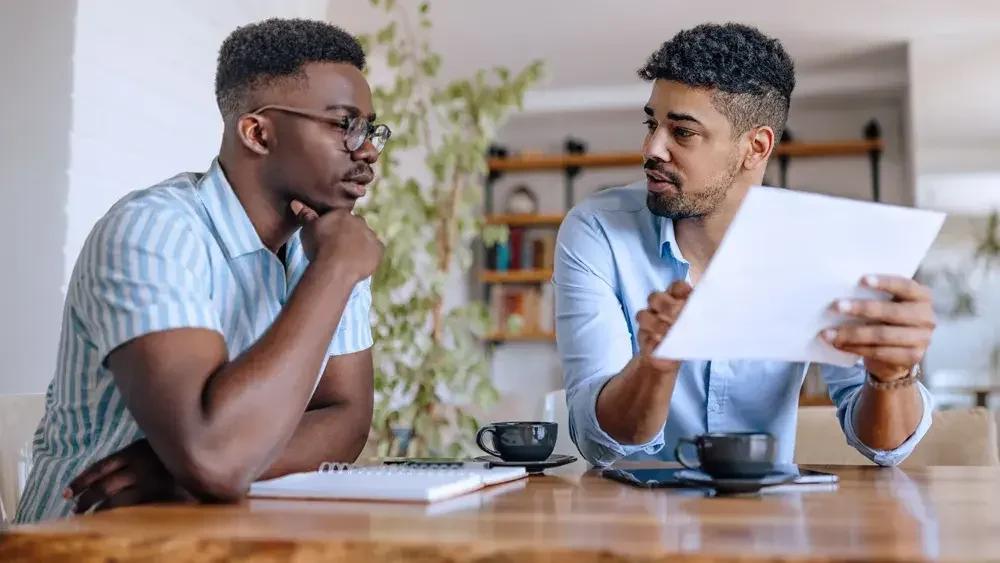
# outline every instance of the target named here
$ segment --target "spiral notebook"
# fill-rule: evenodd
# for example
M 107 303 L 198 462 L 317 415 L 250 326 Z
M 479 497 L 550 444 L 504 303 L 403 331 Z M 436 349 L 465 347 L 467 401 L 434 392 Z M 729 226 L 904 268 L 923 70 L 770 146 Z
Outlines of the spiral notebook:
M 317 471 L 293 474 L 269 480 L 254 483 L 249 490 L 249 497 L 342 500 L 361 500 L 431 502 L 450 498 L 482 489 L 486 487 L 527 477 L 527 473 L 523 467 L 488 467 L 484 464 L 464 464 L 458 467 L 418 467 L 403 465 L 393 465 L 362 467 L 340 464 L 323 463 Z

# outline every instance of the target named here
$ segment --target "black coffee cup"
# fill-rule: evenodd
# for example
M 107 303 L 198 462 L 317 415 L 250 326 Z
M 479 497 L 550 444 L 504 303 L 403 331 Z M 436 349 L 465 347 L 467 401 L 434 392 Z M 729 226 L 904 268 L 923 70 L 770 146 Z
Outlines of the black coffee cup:
M 556 422 L 546 422 L 518 421 L 516 422 L 500 422 L 487 425 L 483 427 L 478 431 L 476 439 L 477 446 L 484 451 L 505 461 L 512 462 L 536 462 L 545 461 L 552 453 L 556 445 L 558 426 Z M 488 447 L 484 442 L 485 434 L 491 434 L 492 448 Z
M 709 433 L 692 438 L 680 438 L 675 449 L 675 458 L 686 468 L 702 472 L 716 479 L 729 478 L 760 478 L 776 472 L 777 440 L 773 435 L 766 433 Z M 686 444 L 692 444 L 696 447 L 698 465 L 683 456 L 682 447 Z

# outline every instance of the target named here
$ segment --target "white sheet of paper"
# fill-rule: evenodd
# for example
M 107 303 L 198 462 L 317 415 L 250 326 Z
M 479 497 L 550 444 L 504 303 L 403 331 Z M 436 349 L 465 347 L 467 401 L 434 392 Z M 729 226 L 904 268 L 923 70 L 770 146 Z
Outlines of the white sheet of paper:
M 838 298 L 889 298 L 859 285 L 864 275 L 883 274 L 912 277 L 943 224 L 945 213 L 766 187 L 752 187 L 718 249 L 673 327 L 654 352 L 659 357 L 687 360 L 750 359 L 811 362 L 850 366 L 860 358 L 833 348 L 819 337 L 822 330 L 851 320 L 835 312 L 832 307 Z

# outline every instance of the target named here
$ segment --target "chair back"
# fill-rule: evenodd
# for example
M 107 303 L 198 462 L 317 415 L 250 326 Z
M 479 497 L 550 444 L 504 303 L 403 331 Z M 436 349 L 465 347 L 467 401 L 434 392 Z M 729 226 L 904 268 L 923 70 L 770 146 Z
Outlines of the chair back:
M 984 408 L 933 411 L 931 428 L 907 459 L 902 462 L 901 467 L 922 467 L 938 465 L 965 466 L 1000 466 L 997 421 L 995 414 Z M 871 461 L 847 444 L 836 415 L 836 408 L 829 406 L 799 408 L 794 462 L 806 465 L 874 465 Z
M 44 414 L 45 404 L 45 394 L 22 394 L 20 395 L 0 395 L 0 522 L 8 523 L 12 520 L 31 465 L 31 455 L 33 436 Z

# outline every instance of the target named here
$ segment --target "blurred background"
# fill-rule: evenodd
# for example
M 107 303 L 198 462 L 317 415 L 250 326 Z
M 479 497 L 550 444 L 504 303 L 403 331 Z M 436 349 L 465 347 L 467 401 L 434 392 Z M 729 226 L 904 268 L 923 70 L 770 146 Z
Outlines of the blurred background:
M 1000 289 L 996 267 L 1000 251 L 993 214 L 1000 205 L 1000 74 L 1000 3 L 991 1 L 843 0 L 837 2 L 624 0 L 593 2 L 574 0 L 432 0 L 425 36 L 441 67 L 432 81 L 443 84 L 498 65 L 515 71 L 539 60 L 543 73 L 523 94 L 523 105 L 508 112 L 490 135 L 494 156 L 491 180 L 480 185 L 487 222 L 508 228 L 501 258 L 497 246 L 475 242 L 476 263 L 452 278 L 447 298 L 454 303 L 482 301 L 489 311 L 488 371 L 501 402 L 491 407 L 495 417 L 534 413 L 546 394 L 561 387 L 547 287 L 551 239 L 567 206 L 601 188 L 629 183 L 643 177 L 637 156 L 644 133 L 641 110 L 650 89 L 634 72 L 659 45 L 680 30 L 701 23 L 735 21 L 756 25 L 782 41 L 796 61 L 798 77 L 784 149 L 769 166 L 768 183 L 793 189 L 947 211 L 949 220 L 919 274 L 934 289 L 941 322 L 923 369 L 941 408 L 991 403 L 1000 363 Z M 0 393 L 42 393 L 52 378 L 65 285 L 79 250 L 92 225 L 119 197 L 185 170 L 205 170 L 218 149 L 221 125 L 212 92 L 218 44 L 237 26 L 277 15 L 325 19 L 357 34 L 372 34 L 385 27 L 389 12 L 367 0 L 163 0 L 155 3 L 118 0 L 0 0 L 0 101 L 3 258 Z M 384 50 L 370 52 L 372 84 L 392 84 L 396 71 Z M 823 390 L 816 381 L 807 381 L 802 401 L 823 403 Z M 420 3 L 398 0 L 397 6 L 421 21 Z M 399 165 L 419 176 L 420 158 L 403 159 Z

